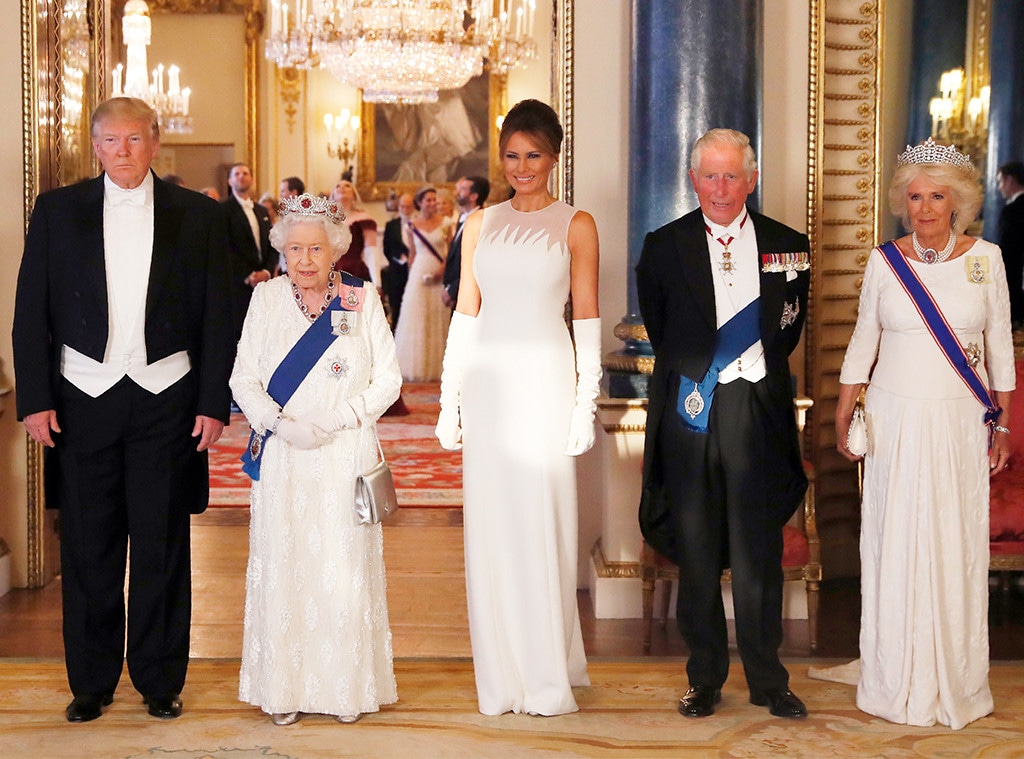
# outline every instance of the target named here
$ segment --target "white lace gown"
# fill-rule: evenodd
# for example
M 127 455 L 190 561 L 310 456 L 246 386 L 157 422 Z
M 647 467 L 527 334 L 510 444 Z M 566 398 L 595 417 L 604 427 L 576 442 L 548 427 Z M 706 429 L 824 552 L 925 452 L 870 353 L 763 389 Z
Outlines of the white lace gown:
M 577 501 L 574 458 L 564 454 L 575 396 L 576 377 L 573 345 L 562 314 L 570 289 L 570 256 L 566 240 L 574 208 L 560 202 L 533 213 L 517 213 L 508 202 L 486 209 L 472 267 L 482 295 L 477 342 L 468 347 L 462 387 L 461 406 L 463 432 L 464 530 L 468 610 L 479 710 L 489 716 L 511 711 L 551 715 L 577 711 L 572 686 L 589 685 L 577 605 Z
M 940 723 L 958 729 L 990 712 L 988 623 L 989 472 L 984 410 L 942 354 L 904 290 L 876 248 L 866 267 L 857 323 L 840 376 L 843 384 L 871 381 L 866 398 L 869 448 L 865 461 L 860 553 L 862 598 L 858 708 L 895 723 L 925 726 Z M 938 304 L 962 345 L 979 345 L 983 352 L 977 370 L 988 388 L 1001 391 L 1014 390 L 1015 378 L 1007 284 L 999 247 L 979 240 L 965 255 L 939 264 L 910 263 Z M 973 282 L 968 274 L 976 261 L 986 273 L 982 283 Z
M 415 255 L 411 264 L 408 279 L 401 306 L 401 318 L 394 336 L 401 373 L 405 380 L 417 382 L 438 381 L 441 375 L 443 355 L 452 310 L 442 302 L 444 262 L 447 252 L 447 223 L 430 232 L 420 231 L 429 241 L 442 260 L 434 255 L 417 235 L 412 235 L 415 247 Z
M 272 434 L 265 445 L 260 479 L 252 483 L 250 535 L 239 698 L 271 714 L 293 712 L 351 715 L 378 711 L 379 705 L 397 701 L 388 613 L 381 526 L 359 525 L 353 502 L 355 472 L 368 470 L 378 460 L 374 422 L 399 395 L 401 382 L 391 334 L 376 288 L 365 286 L 365 301 L 353 334 L 337 337 L 282 410 L 292 418 L 350 401 L 366 430 L 337 431 L 326 445 L 312 450 L 299 450 Z M 249 307 L 230 383 L 235 399 L 257 431 L 278 406 L 264 391 L 275 369 L 310 324 L 296 306 L 288 277 L 283 276 L 257 286 Z

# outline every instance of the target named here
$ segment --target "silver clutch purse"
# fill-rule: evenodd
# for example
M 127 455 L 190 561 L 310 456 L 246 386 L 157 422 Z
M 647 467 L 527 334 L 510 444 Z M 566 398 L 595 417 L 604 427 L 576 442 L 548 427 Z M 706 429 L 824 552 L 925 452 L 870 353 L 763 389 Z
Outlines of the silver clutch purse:
M 392 474 L 385 458 L 378 438 L 377 442 L 380 461 L 368 471 L 355 477 L 355 508 L 361 524 L 378 524 L 386 519 L 399 509 L 399 504 Z

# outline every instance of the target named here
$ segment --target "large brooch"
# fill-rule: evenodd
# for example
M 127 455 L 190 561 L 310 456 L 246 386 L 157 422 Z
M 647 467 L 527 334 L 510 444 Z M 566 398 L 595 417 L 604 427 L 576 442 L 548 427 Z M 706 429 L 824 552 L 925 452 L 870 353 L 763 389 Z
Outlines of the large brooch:
M 694 419 L 701 414 L 705 407 L 705 402 L 696 385 L 694 389 L 684 400 L 684 409 L 691 419 Z
M 263 436 L 254 433 L 250 442 L 249 449 L 250 456 L 254 461 L 258 459 L 262 450 L 264 440 Z
M 984 284 L 987 280 L 989 264 L 988 256 L 965 256 L 968 279 L 975 284 Z
M 347 362 L 344 358 L 339 359 L 330 359 L 327 364 L 327 369 L 329 374 L 336 379 L 346 375 L 349 370 L 349 366 Z
M 783 312 L 780 321 L 780 328 L 785 328 L 793 325 L 796 321 L 800 311 L 798 300 L 791 304 L 784 301 L 783 308 Z
M 968 366 L 973 368 L 980 362 L 981 356 L 981 347 L 976 343 L 970 342 L 965 350 Z

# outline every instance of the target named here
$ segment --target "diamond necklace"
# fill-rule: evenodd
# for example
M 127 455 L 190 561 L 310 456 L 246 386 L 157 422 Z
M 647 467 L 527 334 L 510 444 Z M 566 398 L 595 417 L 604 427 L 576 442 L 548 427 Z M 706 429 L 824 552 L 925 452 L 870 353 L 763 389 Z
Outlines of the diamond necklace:
M 916 230 L 912 234 L 912 241 L 914 249 L 919 259 L 928 264 L 940 263 L 946 260 L 952 252 L 956 243 L 956 233 L 951 230 L 949 240 L 947 244 L 942 251 L 937 251 L 932 248 L 925 249 L 918 241 Z
M 323 313 L 334 298 L 334 291 L 337 272 L 332 270 L 329 275 L 329 280 L 327 290 L 324 296 L 324 303 L 320 305 L 316 313 L 312 313 L 302 299 L 302 295 L 294 281 L 291 282 L 294 298 L 301 312 L 313 323 Z

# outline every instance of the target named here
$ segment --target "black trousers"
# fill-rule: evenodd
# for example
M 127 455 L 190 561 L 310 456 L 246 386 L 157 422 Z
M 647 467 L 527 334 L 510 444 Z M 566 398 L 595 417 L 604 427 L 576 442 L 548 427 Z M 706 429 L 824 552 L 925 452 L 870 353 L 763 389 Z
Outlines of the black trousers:
M 193 380 L 190 374 L 158 395 L 147 392 L 126 377 L 98 398 L 92 398 L 62 379 L 57 413 L 62 430 L 55 449 L 57 503 L 60 509 L 64 644 L 69 683 L 74 695 L 114 693 L 126 654 L 125 571 L 130 546 L 129 584 L 127 610 L 127 660 L 132 684 L 144 695 L 181 692 L 188 664 L 191 605 L 189 507 L 193 499 L 189 462 L 196 440 L 190 436 L 195 421 Z
M 756 383 L 738 380 L 716 388 L 707 435 L 688 429 L 675 412 L 679 381 L 673 381 L 658 434 L 659 462 L 667 491 L 673 501 L 680 569 L 677 615 L 678 625 L 690 651 L 687 669 L 690 685 L 720 688 L 727 678 L 729 665 L 728 636 L 720 583 L 722 569 L 731 567 L 737 643 L 749 688 L 756 690 L 788 687 L 788 674 L 777 656 L 782 640 L 782 529 L 789 511 L 779 505 L 792 500 L 793 487 L 806 486 L 791 409 L 770 396 L 765 379 Z

